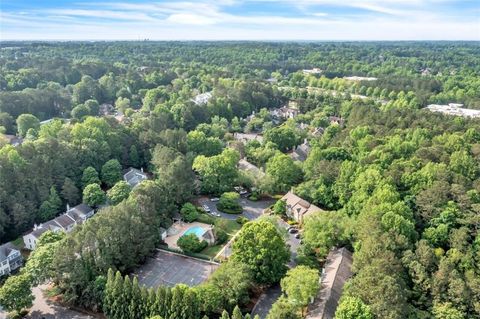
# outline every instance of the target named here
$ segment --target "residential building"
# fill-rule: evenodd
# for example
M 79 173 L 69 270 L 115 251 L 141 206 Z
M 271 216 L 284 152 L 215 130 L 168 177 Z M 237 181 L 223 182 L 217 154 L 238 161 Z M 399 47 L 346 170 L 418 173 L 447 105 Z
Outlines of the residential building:
M 310 151 L 311 148 L 309 143 L 306 138 L 304 141 L 305 142 L 300 145 L 296 146 L 290 154 L 290 155 L 293 160 L 300 161 L 302 162 L 306 160 Z
M 46 222 L 39 225 L 35 224 L 33 230 L 27 234 L 23 236 L 23 240 L 25 245 L 25 249 L 34 250 L 39 238 L 46 232 L 50 230 L 54 232 L 63 231 L 67 233 L 72 231 L 76 225 L 81 224 L 94 215 L 94 209 L 85 204 L 81 204 L 71 208 L 67 205 L 67 211 L 63 214 L 51 220 Z
M 124 180 L 133 188 L 135 187 L 143 181 L 147 179 L 148 179 L 148 177 L 146 173 L 145 174 L 142 167 L 140 170 L 132 167 L 125 172 L 124 176 Z
M 240 159 L 238 163 L 238 168 L 241 170 L 252 173 L 253 175 L 258 177 L 261 178 L 265 176 L 265 173 L 259 168 L 253 164 L 249 162 L 245 159 Z
M 205 93 L 199 94 L 195 96 L 192 100 L 196 105 L 203 105 L 208 103 L 208 101 L 212 98 L 212 94 L 211 92 L 207 92 Z
M 370 77 L 354 76 L 350 76 L 348 77 L 344 77 L 345 80 L 354 81 L 375 81 L 378 79 L 375 77 Z
M 300 112 L 298 109 L 297 109 L 289 107 L 284 106 L 284 107 L 273 109 L 270 112 L 271 116 L 276 119 L 285 119 L 294 118 L 301 113 Z
M 304 74 L 320 74 L 324 71 L 318 68 L 314 68 L 312 69 L 306 69 L 302 70 Z
M 292 218 L 298 222 L 302 223 L 305 217 L 313 213 L 323 211 L 320 208 L 312 204 L 296 195 L 291 191 L 290 191 L 280 199 L 286 201 L 286 213 L 288 217 Z
M 336 116 L 329 116 L 329 120 L 331 125 L 340 125 L 338 126 L 343 127 L 344 125 L 344 119 L 340 117 Z
M 333 248 L 330 252 L 322 270 L 320 289 L 312 304 L 310 304 L 308 308 L 307 319 L 334 319 L 336 310 L 345 284 L 352 275 L 351 269 L 353 260 L 351 252 L 345 248 Z
M 9 274 L 14 270 L 22 266 L 23 258 L 19 250 L 11 243 L 7 243 L 0 246 L 0 277 Z
M 251 141 L 255 140 L 261 143 L 263 142 L 263 137 L 261 134 L 251 133 L 234 133 L 234 139 L 243 143 L 244 144 L 245 144 Z
M 23 142 L 23 138 L 13 135 L 5 134 L 3 136 L 7 139 L 8 143 L 15 147 L 22 144 Z
M 462 108 L 463 104 L 455 103 L 449 103 L 448 105 L 444 105 L 432 104 L 428 105 L 426 108 L 432 112 L 437 112 L 442 113 L 447 115 L 458 116 L 469 118 L 476 118 L 480 117 L 480 110 L 464 108 Z

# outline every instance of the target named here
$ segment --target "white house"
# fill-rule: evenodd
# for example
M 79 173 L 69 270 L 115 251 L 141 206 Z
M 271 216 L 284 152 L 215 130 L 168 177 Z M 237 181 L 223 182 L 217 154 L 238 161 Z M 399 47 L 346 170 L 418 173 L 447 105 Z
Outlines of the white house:
M 253 133 L 234 133 L 234 139 L 245 144 L 251 141 L 255 140 L 261 143 L 263 142 L 263 136 L 259 134 Z
M 12 243 L 7 243 L 0 246 L 0 277 L 4 275 L 8 275 L 14 270 L 18 268 L 22 265 L 23 259 L 20 252 Z
M 211 92 L 207 92 L 205 93 L 199 94 L 195 96 L 192 100 L 196 105 L 203 105 L 208 103 L 208 101 L 212 98 L 212 94 Z
M 148 177 L 144 172 L 142 167 L 139 171 L 139 169 L 133 168 L 132 167 L 128 169 L 124 175 L 124 180 L 133 188 L 135 187 L 143 181 L 149 178 Z
M 39 225 L 35 224 L 33 230 L 29 233 L 23 236 L 23 240 L 26 248 L 30 250 L 34 250 L 39 239 L 41 235 L 50 230 L 54 232 L 63 231 L 67 233 L 72 231 L 77 224 L 81 224 L 94 215 L 94 209 L 85 204 L 81 204 L 71 208 L 67 205 L 67 211 L 63 214 L 51 220 Z

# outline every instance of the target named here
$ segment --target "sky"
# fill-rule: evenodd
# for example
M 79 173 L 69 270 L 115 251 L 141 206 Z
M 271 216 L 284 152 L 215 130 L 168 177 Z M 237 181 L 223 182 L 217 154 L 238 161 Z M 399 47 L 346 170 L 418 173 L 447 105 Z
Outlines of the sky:
M 399 40 L 480 40 L 480 0 L 212 0 L 184 1 L 166 0 L 162 1 L 104 0 L 0 0 L 0 40 L 208 40 Z

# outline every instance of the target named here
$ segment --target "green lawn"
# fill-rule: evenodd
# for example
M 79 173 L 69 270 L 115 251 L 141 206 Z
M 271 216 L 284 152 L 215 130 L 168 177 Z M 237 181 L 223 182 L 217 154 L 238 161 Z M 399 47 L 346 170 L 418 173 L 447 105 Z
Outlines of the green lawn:
M 213 246 L 209 246 L 205 248 L 205 249 L 200 252 L 201 254 L 206 255 L 212 258 L 213 258 L 216 256 L 223 246 L 224 245 L 217 245 Z
M 221 218 L 217 218 L 219 219 L 216 219 L 216 225 L 220 224 L 221 223 L 222 228 L 225 230 L 228 235 L 228 237 L 227 242 L 232 238 L 234 234 L 238 232 L 241 228 L 243 226 L 239 224 L 234 220 L 230 220 Z M 209 246 L 204 249 L 200 253 L 211 257 L 211 258 L 215 257 L 222 248 L 226 243 L 219 245 Z

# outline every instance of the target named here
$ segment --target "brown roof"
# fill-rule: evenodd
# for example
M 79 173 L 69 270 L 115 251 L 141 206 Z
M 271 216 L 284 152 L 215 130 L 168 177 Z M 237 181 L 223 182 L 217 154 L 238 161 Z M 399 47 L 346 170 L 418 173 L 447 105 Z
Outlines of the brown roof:
M 313 303 L 309 305 L 308 310 L 307 319 L 334 319 L 337 306 L 342 293 L 343 287 L 346 282 L 352 275 L 351 269 L 352 265 L 352 253 L 345 248 L 332 249 L 327 257 L 322 274 L 321 287 Z

